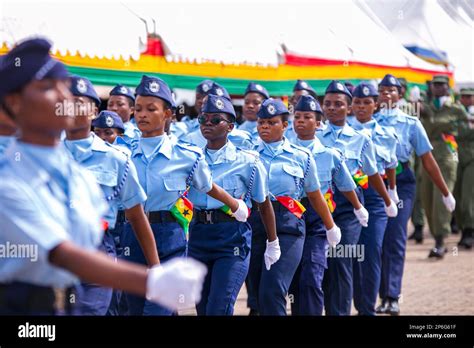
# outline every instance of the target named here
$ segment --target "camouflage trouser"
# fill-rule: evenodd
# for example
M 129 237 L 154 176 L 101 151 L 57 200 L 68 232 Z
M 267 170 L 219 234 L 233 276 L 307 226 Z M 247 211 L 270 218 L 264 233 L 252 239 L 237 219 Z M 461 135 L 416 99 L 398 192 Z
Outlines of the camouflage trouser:
M 460 162 L 457 171 L 457 178 L 455 190 L 455 197 L 457 202 L 456 207 L 455 215 L 458 226 L 462 229 L 474 229 L 474 160 L 467 163 Z
M 430 231 L 434 237 L 441 236 L 445 237 L 450 234 L 451 230 L 450 222 L 451 222 L 452 215 L 445 207 L 442 200 L 442 195 L 438 188 L 434 185 L 426 171 L 423 172 L 421 176 L 422 181 L 421 186 L 421 197 L 423 206 L 427 219 Z M 453 192 L 456 181 L 458 163 L 448 158 L 444 158 L 438 161 L 438 164 L 445 181 L 450 192 Z

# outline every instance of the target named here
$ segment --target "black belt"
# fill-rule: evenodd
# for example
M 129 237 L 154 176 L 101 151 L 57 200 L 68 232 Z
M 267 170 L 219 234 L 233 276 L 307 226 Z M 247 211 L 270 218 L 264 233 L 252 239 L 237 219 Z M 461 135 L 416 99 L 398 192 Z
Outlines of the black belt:
M 278 201 L 271 201 L 273 208 L 275 212 L 285 212 L 289 211 L 288 208 L 287 208 Z
M 176 222 L 176 220 L 172 214 L 168 211 L 155 211 L 146 213 L 147 216 L 150 223 L 161 223 L 172 222 Z
M 125 223 L 126 221 L 125 211 L 123 210 L 119 210 L 117 215 L 116 224 L 121 223 Z
M 203 210 L 195 211 L 195 220 L 200 223 L 207 224 L 211 224 L 225 222 L 238 222 L 235 218 L 228 215 L 220 210 L 216 209 L 214 210 Z
M 55 312 L 56 295 L 54 289 L 51 287 L 40 286 L 22 282 L 13 282 L 11 283 L 0 283 L 0 314 L 20 314 L 29 315 L 37 313 L 50 313 L 52 316 Z
M 301 202 L 302 205 L 306 208 L 308 208 L 310 205 L 309 199 L 307 197 L 303 197 L 305 198 L 302 198 L 300 202 Z

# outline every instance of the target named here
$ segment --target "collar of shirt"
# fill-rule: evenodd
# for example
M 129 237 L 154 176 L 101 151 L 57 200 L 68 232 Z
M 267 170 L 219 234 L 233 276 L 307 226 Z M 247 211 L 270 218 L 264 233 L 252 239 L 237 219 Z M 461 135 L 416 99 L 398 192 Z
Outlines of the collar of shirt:
M 367 129 L 371 131 L 370 134 L 366 134 L 370 136 L 372 136 L 372 132 L 374 132 L 379 135 L 384 135 L 385 133 L 383 129 L 374 118 L 369 121 L 364 123 L 359 122 L 356 118 L 353 121 L 352 127 L 356 130 L 362 130 Z
M 70 151 L 74 159 L 78 162 L 82 162 L 88 159 L 93 155 L 93 151 L 102 152 L 106 152 L 110 149 L 106 143 L 92 132 L 87 138 L 76 140 L 65 140 L 64 143 L 65 147 Z
M 133 153 L 133 157 L 141 155 L 146 158 L 145 152 L 143 150 L 143 142 L 149 142 L 151 143 L 156 142 L 156 146 L 153 151 L 149 160 L 153 159 L 159 153 L 163 154 L 167 159 L 171 159 L 172 151 L 172 141 L 166 136 L 164 135 L 160 137 L 146 138 L 140 138 L 140 140 L 137 147 Z M 152 139 L 154 138 L 158 138 L 153 140 L 146 140 L 148 139 Z
M 329 123 L 329 125 L 321 132 L 323 132 L 323 136 L 326 136 L 328 134 L 336 134 L 336 139 L 341 134 L 346 135 L 344 136 L 352 137 L 355 133 L 354 129 L 348 125 L 346 123 L 345 125 L 341 127 L 333 125 L 334 124 Z
M 216 151 L 211 150 L 206 147 L 205 151 L 206 155 L 206 161 L 211 165 L 216 165 L 222 163 L 235 161 L 237 157 L 236 151 L 236 147 L 228 140 L 226 144 L 221 148 Z
M 325 147 L 316 136 L 314 139 L 308 140 L 302 140 L 298 138 L 297 137 L 296 145 L 298 145 L 304 147 L 308 149 L 314 154 L 322 153 L 325 152 Z
M 124 123 L 124 135 L 130 138 L 132 138 L 136 137 L 138 132 L 140 132 L 136 125 L 136 123 L 132 123 L 132 121 L 131 121 Z
M 257 151 L 260 152 L 265 152 L 271 155 L 276 155 L 279 153 L 274 153 L 274 151 L 270 152 L 269 149 L 272 145 L 270 145 L 266 143 L 260 138 L 259 138 L 257 147 Z M 275 142 L 281 144 L 281 150 L 291 153 L 295 153 L 292 147 L 291 148 L 291 144 L 286 137 L 283 137 L 282 143 L 278 142 Z

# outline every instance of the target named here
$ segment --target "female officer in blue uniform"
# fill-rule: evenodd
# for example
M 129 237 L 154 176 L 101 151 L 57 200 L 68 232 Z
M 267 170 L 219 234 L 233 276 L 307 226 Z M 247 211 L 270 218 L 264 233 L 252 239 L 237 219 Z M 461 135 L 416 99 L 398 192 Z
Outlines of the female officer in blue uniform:
M 334 209 L 333 192 L 333 183 L 340 192 L 350 201 L 355 209 L 364 213 L 365 209 L 361 204 L 354 190 L 356 186 L 344 161 L 341 152 L 336 149 L 323 146 L 315 136 L 315 132 L 319 128 L 322 112 L 319 104 L 311 95 L 301 95 L 295 107 L 294 129 L 298 137 L 296 144 L 306 148 L 311 152 L 317 164 L 317 173 L 321 188 L 331 213 Z M 327 267 L 327 245 L 324 225 L 320 217 L 316 213 L 305 196 L 301 202 L 308 208 L 305 214 L 306 234 L 302 260 L 291 285 L 290 292 L 293 296 L 292 315 L 322 315 L 324 300 L 324 294 L 322 288 L 322 283 L 324 272 Z M 368 215 L 366 211 L 365 214 L 358 214 L 361 218 L 360 223 L 366 226 L 368 219 Z
M 245 120 L 238 128 L 249 133 L 250 134 L 252 143 L 256 145 L 258 141 L 257 120 L 257 113 L 263 101 L 269 97 L 267 90 L 260 84 L 252 82 L 248 84 L 248 85 L 245 91 L 244 98 L 244 103 L 242 107 L 242 115 Z
M 35 314 L 54 314 L 55 293 L 53 287 L 65 289 L 78 283 L 78 277 L 89 282 L 124 290 L 160 303 L 172 309 L 180 308 L 180 296 L 184 294 L 188 305 L 199 299 L 202 282 L 205 275 L 205 266 L 196 261 L 189 260 L 150 269 L 124 262 L 116 262 L 95 250 L 103 236 L 101 217 L 109 208 L 103 198 L 103 194 L 91 174 L 73 161 L 60 142 L 61 133 L 72 124 L 73 119 L 69 115 L 67 106 L 61 113 L 58 104 L 63 106 L 72 100 L 68 87 L 68 74 L 63 64 L 51 58 L 49 54 L 51 44 L 43 39 L 32 39 L 19 44 L 3 57 L 0 67 L 0 102 L 5 112 L 18 124 L 21 136 L 9 146 L 0 162 L 0 220 L 2 224 L 0 231 L 0 244 L 16 246 L 28 246 L 36 250 L 29 258 L 5 257 L 0 260 L 0 314 L 28 315 Z M 21 59 L 21 68 L 16 64 Z
M 233 128 L 228 137 L 231 142 L 238 147 L 244 149 L 251 149 L 253 145 L 251 137 L 249 133 L 236 128 Z M 181 138 L 180 141 L 202 148 L 206 147 L 207 141 L 203 135 L 200 128 L 197 129 Z M 203 102 L 205 103 L 207 96 L 212 94 L 231 101 L 231 97 L 225 88 L 214 82 L 210 87 L 203 98 Z
M 205 263 L 208 269 L 201 301 L 197 306 L 197 315 L 232 315 L 237 296 L 248 272 L 252 231 L 248 223 L 239 222 L 222 211 L 223 204 L 194 189 L 190 189 L 189 198 L 193 203 L 196 210 L 189 240 L 189 255 Z M 266 228 L 268 244 L 267 252 L 272 258 L 271 263 L 276 262 L 281 254 L 276 234 L 274 213 L 268 195 L 267 173 L 257 154 L 238 148 L 226 138 L 235 124 L 235 112 L 231 102 L 226 99 L 213 95 L 208 95 L 199 118 L 202 133 L 208 142 L 204 151 L 214 182 L 235 198 L 242 198 L 250 208 L 252 204 L 251 199 L 258 205 Z
M 105 217 L 107 227 L 99 249 L 115 259 L 117 256 L 114 238 L 108 229 L 114 229 L 119 205 L 123 209 L 139 240 L 147 260 L 147 265 L 151 267 L 159 263 L 153 235 L 143 210 L 143 204 L 146 200 L 146 196 L 138 181 L 136 170 L 134 165 L 124 153 L 98 138 L 95 134 L 90 132 L 91 126 L 91 120 L 97 110 L 93 108 L 93 103 L 98 104 L 98 97 L 92 85 L 88 79 L 74 75 L 70 80 L 71 84 L 70 90 L 73 95 L 75 105 L 80 106 L 91 105 L 92 107 L 78 109 L 74 119 L 74 125 L 66 131 L 67 135 L 64 144 L 75 160 L 91 172 L 102 189 L 110 208 Z M 100 287 L 93 284 L 83 283 L 76 288 L 77 294 L 77 313 L 83 315 L 105 315 L 112 300 L 112 289 Z M 94 114 L 80 114 L 83 109 L 92 109 Z M 116 114 L 110 111 L 104 111 L 100 114 Z
M 257 309 L 261 315 L 286 315 L 286 295 L 302 256 L 305 237 L 305 224 L 301 214 L 303 212 L 298 201 L 305 192 L 310 203 L 321 217 L 325 226 L 328 240 L 331 245 L 336 245 L 340 239 L 340 230 L 334 223 L 325 201 L 321 193 L 313 156 L 305 149 L 290 143 L 283 135 L 288 124 L 287 119 L 289 113 L 282 101 L 269 98 L 264 101 L 258 113 L 258 130 L 261 141 L 256 148 L 268 173 L 269 191 L 274 209 L 281 254 L 280 259 L 270 268 L 264 255 L 266 234 L 261 220 L 253 211 L 251 222 L 253 234 L 252 239 L 252 253 L 248 281 L 248 289 L 249 295 L 254 297 L 258 296 Z
M 455 200 L 447 186 L 436 162 L 431 152 L 432 148 L 426 132 L 421 123 L 417 118 L 408 115 L 400 110 L 397 105 L 400 98 L 401 85 L 394 76 L 387 74 L 379 84 L 379 103 L 381 107 L 380 111 L 373 117 L 380 125 L 393 129 L 397 135 L 399 140 L 397 147 L 396 154 L 401 171 L 397 176 L 397 190 L 400 201 L 400 211 L 397 217 L 389 218 L 384 237 L 382 251 L 382 277 L 379 293 L 383 303 L 376 309 L 377 313 L 399 314 L 398 299 L 401 293 L 401 289 L 407 237 L 407 224 L 412 212 L 415 195 L 416 181 L 413 173 L 409 166 L 409 161 L 413 151 L 421 158 L 424 168 L 445 198 L 444 202 L 449 210 L 454 210 Z
M 360 315 L 375 315 L 375 308 L 381 275 L 381 259 L 383 238 L 388 220 L 388 217 L 384 209 L 384 203 L 383 198 L 370 187 L 363 191 L 365 204 L 370 214 L 369 223 L 367 227 L 362 228 L 359 244 L 364 246 L 365 256 L 363 261 L 354 262 L 354 304 Z M 397 137 L 393 130 L 380 125 L 371 117 L 377 106 L 378 92 L 371 84 L 361 83 L 353 91 L 352 109 L 354 116 L 348 118 L 348 123 L 355 129 L 369 136 L 374 144 L 378 173 L 388 177 L 389 186 L 388 192 L 393 202 L 398 203 L 396 188 L 395 169 L 398 165 L 396 154 Z
M 115 112 L 119 115 L 122 120 L 124 127 L 124 131 L 120 138 L 117 139 L 117 144 L 124 145 L 130 149 L 138 142 L 141 134 L 136 125 L 136 123 L 132 122 L 131 117 L 134 111 L 134 107 L 135 97 L 132 91 L 126 86 L 119 84 L 114 87 L 111 91 L 107 103 L 107 110 Z
M 342 151 L 349 171 L 358 185 L 357 191 L 360 201 L 363 202 L 362 187 L 372 186 L 383 198 L 385 205 L 385 212 L 390 216 L 396 216 L 397 212 L 396 204 L 392 202 L 377 169 L 373 144 L 369 137 L 355 130 L 346 124 L 346 118 L 349 112 L 352 96 L 345 86 L 341 82 L 332 81 L 327 88 L 323 104 L 323 112 L 329 123 L 323 131 L 316 133 L 322 144 L 329 147 L 334 147 Z M 325 274 L 323 283 L 325 296 L 325 307 L 327 315 L 350 315 L 353 287 L 353 267 L 354 255 L 339 257 L 337 254 L 328 258 L 328 268 Z M 336 187 L 335 198 L 336 208 L 333 214 L 335 220 L 342 230 L 341 248 L 344 252 L 344 245 L 355 246 L 359 240 L 361 228 L 356 216 L 360 214 L 357 210 L 353 210 L 352 206 Z
M 230 207 L 234 217 L 239 221 L 245 222 L 248 215 L 247 207 L 243 201 L 234 199 L 220 187 L 212 182 L 212 177 L 202 152 L 199 148 L 178 143 L 174 145 L 164 132 L 167 120 L 171 118 L 173 101 L 170 89 L 164 81 L 156 77 L 143 76 L 141 81 L 136 90 L 135 116 L 138 127 L 142 133 L 142 137 L 132 153 L 132 159 L 137 169 L 139 180 L 148 197 L 145 205 L 145 209 L 154 234 L 161 262 L 166 262 L 174 257 L 185 256 L 187 243 L 184 231 L 170 211 L 190 186 L 198 191 L 206 194 Z M 173 312 L 134 296 L 127 296 L 129 313 L 133 315 L 169 315 Z M 124 258 L 145 264 L 143 254 L 135 237 L 127 225 L 122 241 Z

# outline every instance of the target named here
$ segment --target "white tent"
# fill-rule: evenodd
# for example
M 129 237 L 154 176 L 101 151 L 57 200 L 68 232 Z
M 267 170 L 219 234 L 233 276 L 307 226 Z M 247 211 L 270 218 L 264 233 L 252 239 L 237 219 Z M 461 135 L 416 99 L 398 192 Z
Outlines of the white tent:
M 375 64 L 443 71 L 443 69 L 420 59 L 403 47 L 398 39 L 393 36 L 380 22 L 375 21 L 357 5 L 356 1 L 340 0 L 334 1 L 315 2 L 297 1 L 298 6 L 291 6 L 298 14 L 298 22 L 297 31 L 289 32 L 285 43 L 289 49 L 299 53 L 324 58 L 335 58 Z M 340 50 L 346 51 L 341 55 Z M 308 41 L 314 44 L 308 45 Z M 303 30 L 299 29 L 301 25 Z
M 146 48 L 147 36 L 145 24 L 125 7 L 119 3 L 90 1 L 75 2 L 46 1 L 18 1 L 9 0 L 0 2 L 0 45 L 4 41 L 9 47 L 27 37 L 36 36 L 45 36 L 53 42 L 53 50 L 59 50 L 61 54 L 66 54 L 68 50 L 72 54 L 78 54 L 82 56 L 113 58 L 138 59 L 141 52 Z
M 446 52 L 448 60 L 454 69 L 456 82 L 461 84 L 468 83 L 474 83 L 474 71 L 473 66 L 474 52 L 474 32 L 472 16 L 473 0 L 455 2 L 428 0 L 415 0 L 407 1 L 401 0 L 385 1 L 367 0 L 366 2 L 400 41 L 407 46 L 416 46 L 437 52 L 442 51 Z

